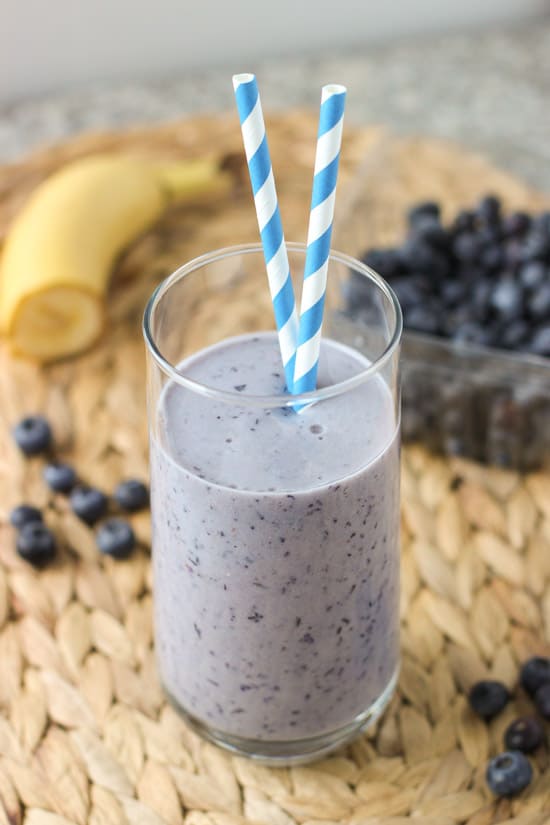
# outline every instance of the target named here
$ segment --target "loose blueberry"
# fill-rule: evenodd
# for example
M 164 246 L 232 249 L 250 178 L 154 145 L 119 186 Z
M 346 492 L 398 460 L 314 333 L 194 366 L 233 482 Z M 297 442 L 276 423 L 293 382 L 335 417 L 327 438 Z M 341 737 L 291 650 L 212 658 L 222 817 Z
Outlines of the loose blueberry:
M 542 685 L 550 683 L 550 658 L 536 656 L 530 659 L 523 664 L 520 672 L 520 684 L 532 697 Z
M 130 512 L 138 511 L 148 506 L 149 500 L 149 495 L 147 487 L 142 481 L 131 479 L 120 483 L 115 490 L 113 496 L 118 505 L 124 510 Z
M 90 487 L 84 485 L 80 485 L 73 489 L 70 495 L 70 500 L 71 506 L 76 515 L 88 524 L 92 525 L 102 517 L 106 512 L 108 503 L 107 498 L 100 490 Z
M 75 486 L 77 480 L 77 476 L 73 467 L 64 463 L 52 463 L 46 465 L 43 472 L 44 479 L 50 488 L 56 492 L 67 493 Z
M 17 537 L 16 544 L 16 548 L 19 555 L 28 562 L 34 565 L 39 566 L 43 565 L 52 560 L 55 555 L 56 549 L 56 543 L 55 538 L 51 531 L 41 522 L 35 521 L 23 525 Z
M 496 796 L 503 797 L 513 796 L 519 793 L 531 783 L 533 772 L 530 763 L 522 752 L 515 750 L 510 750 L 502 753 L 495 757 L 489 762 L 486 773 L 486 779 L 490 789 Z
M 536 708 L 543 717 L 550 720 L 550 683 L 547 683 L 540 686 L 535 693 L 534 700 Z
M 13 509 L 10 514 L 10 522 L 12 526 L 19 530 L 25 525 L 31 523 L 39 523 L 43 521 L 42 514 L 40 510 L 33 506 L 25 504 L 21 504 Z
M 509 725 L 504 734 L 504 743 L 507 750 L 513 750 L 529 753 L 535 750 L 544 742 L 545 736 L 544 728 L 538 719 L 534 717 L 523 717 L 515 720 Z
M 102 553 L 118 558 L 125 558 L 129 556 L 135 547 L 136 542 L 135 535 L 130 525 L 125 520 L 113 518 L 104 522 L 98 529 L 96 538 L 98 546 Z
M 51 429 L 46 419 L 41 416 L 26 416 L 14 427 L 13 434 L 17 444 L 24 454 L 30 456 L 39 454 L 47 450 L 51 443 L 52 439 Z
M 483 680 L 473 685 L 469 693 L 469 702 L 472 709 L 479 716 L 487 720 L 491 719 L 501 712 L 510 699 L 510 694 L 505 685 L 497 681 L 487 680 Z

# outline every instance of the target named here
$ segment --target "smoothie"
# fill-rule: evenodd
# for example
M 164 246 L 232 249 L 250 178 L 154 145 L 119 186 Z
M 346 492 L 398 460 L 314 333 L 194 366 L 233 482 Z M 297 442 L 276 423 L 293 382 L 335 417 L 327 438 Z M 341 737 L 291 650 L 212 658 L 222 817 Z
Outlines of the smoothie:
M 398 510 L 399 485 L 398 430 L 390 390 L 377 374 L 353 390 L 301 410 L 247 406 L 207 396 L 170 381 L 161 393 L 151 445 L 156 647 L 162 682 L 173 701 L 198 722 L 225 735 L 268 742 L 306 739 L 344 728 L 365 713 L 391 687 L 398 667 L 398 615 L 399 581 Z M 178 367 L 186 377 L 219 390 L 261 396 L 281 394 L 285 389 L 276 334 L 262 333 L 230 339 L 196 354 Z M 368 363 L 358 352 L 330 340 L 322 340 L 318 386 L 335 384 L 363 371 Z

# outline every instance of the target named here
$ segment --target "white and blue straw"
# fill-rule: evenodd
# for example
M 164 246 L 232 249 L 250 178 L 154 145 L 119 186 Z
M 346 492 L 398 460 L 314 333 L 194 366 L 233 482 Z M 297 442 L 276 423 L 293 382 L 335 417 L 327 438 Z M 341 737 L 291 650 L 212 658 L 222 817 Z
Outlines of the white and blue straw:
M 233 83 L 250 177 L 261 238 L 282 358 L 288 391 L 293 392 L 293 386 L 298 328 L 298 318 L 287 253 L 278 203 L 261 104 L 255 76 L 251 74 L 233 75 Z
M 319 357 L 327 276 L 333 221 L 336 187 L 342 135 L 346 90 L 344 86 L 334 84 L 323 87 L 322 92 L 311 204 L 297 346 L 292 393 L 297 394 L 315 390 Z

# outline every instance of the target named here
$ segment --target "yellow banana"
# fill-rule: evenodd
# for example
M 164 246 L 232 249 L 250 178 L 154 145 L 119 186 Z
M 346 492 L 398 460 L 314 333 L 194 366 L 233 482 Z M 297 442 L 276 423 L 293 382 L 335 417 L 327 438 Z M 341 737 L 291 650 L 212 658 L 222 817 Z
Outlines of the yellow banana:
M 113 263 L 120 252 L 130 241 L 157 221 L 168 204 L 210 189 L 216 191 L 228 187 L 227 179 L 213 160 L 161 163 L 148 159 L 122 155 L 94 155 L 72 163 L 53 175 L 38 187 L 15 220 L 5 241 L 0 268 L 0 324 L 15 351 L 42 361 L 49 361 L 82 351 L 97 339 L 104 327 L 105 298 Z

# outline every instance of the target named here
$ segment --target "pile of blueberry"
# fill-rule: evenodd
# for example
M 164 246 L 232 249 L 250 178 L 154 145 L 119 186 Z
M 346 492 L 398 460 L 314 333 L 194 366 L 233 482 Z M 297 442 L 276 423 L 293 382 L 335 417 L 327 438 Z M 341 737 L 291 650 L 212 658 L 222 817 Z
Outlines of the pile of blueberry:
M 104 518 L 109 512 L 110 502 L 107 496 L 100 490 L 80 482 L 74 468 L 66 463 L 51 461 L 44 466 L 43 475 L 45 482 L 53 492 L 67 494 L 73 511 L 82 521 L 91 526 L 103 519 L 96 532 L 96 539 L 99 550 L 103 553 L 118 558 L 128 558 L 136 544 L 136 537 L 128 521 L 119 517 Z M 16 549 L 20 556 L 33 565 L 42 566 L 54 558 L 56 551 L 56 542 L 54 534 L 44 523 L 42 514 L 34 505 L 20 504 L 10 513 L 10 523 L 17 529 Z M 28 416 L 21 420 L 13 430 L 14 439 L 21 450 L 28 457 L 49 453 L 53 439 L 49 423 L 42 416 Z M 116 488 L 112 497 L 114 504 L 122 511 L 130 513 L 138 511 L 148 506 L 149 496 L 146 486 L 140 481 L 132 479 L 123 481 Z
M 533 773 L 531 765 L 525 754 L 531 753 L 547 743 L 543 722 L 535 716 L 526 716 L 514 720 L 505 731 L 504 738 L 505 751 L 497 755 L 489 762 L 486 773 L 487 784 L 496 796 L 512 796 L 522 791 L 531 781 Z M 520 685 L 533 700 L 538 713 L 546 720 L 550 720 L 550 658 L 534 657 L 525 662 L 520 671 Z M 505 685 L 497 681 L 485 680 L 474 684 L 469 693 L 469 702 L 473 711 L 487 722 L 499 714 L 509 702 L 511 695 Z
M 408 231 L 404 242 L 396 248 L 372 249 L 364 254 L 363 261 L 389 281 L 401 304 L 406 329 L 447 338 L 455 341 L 525 352 L 541 356 L 550 356 L 550 211 L 535 216 L 521 211 L 504 216 L 500 200 L 491 194 L 483 197 L 474 209 L 461 211 L 450 225 L 442 224 L 439 203 L 429 201 L 417 204 L 408 212 Z M 363 280 L 357 276 L 349 297 L 360 306 Z
M 432 450 L 448 455 L 461 455 L 481 462 L 525 471 L 539 468 L 550 454 L 550 433 L 546 423 L 550 414 L 550 379 L 543 377 L 544 359 L 550 355 L 550 211 L 534 216 L 521 211 L 504 215 L 499 199 L 488 194 L 472 209 L 462 210 L 450 224 L 443 223 L 437 202 L 420 202 L 409 210 L 407 234 L 403 243 L 393 248 L 371 249 L 362 256 L 364 261 L 388 280 L 398 296 L 403 312 L 405 329 L 453 343 L 448 350 L 434 347 L 431 339 L 408 335 L 404 341 L 402 367 L 402 435 L 404 442 L 424 441 Z M 369 325 L 372 297 L 362 276 L 353 273 L 345 286 L 346 314 Z M 518 364 L 515 370 L 495 356 L 500 349 L 540 356 L 540 363 Z

